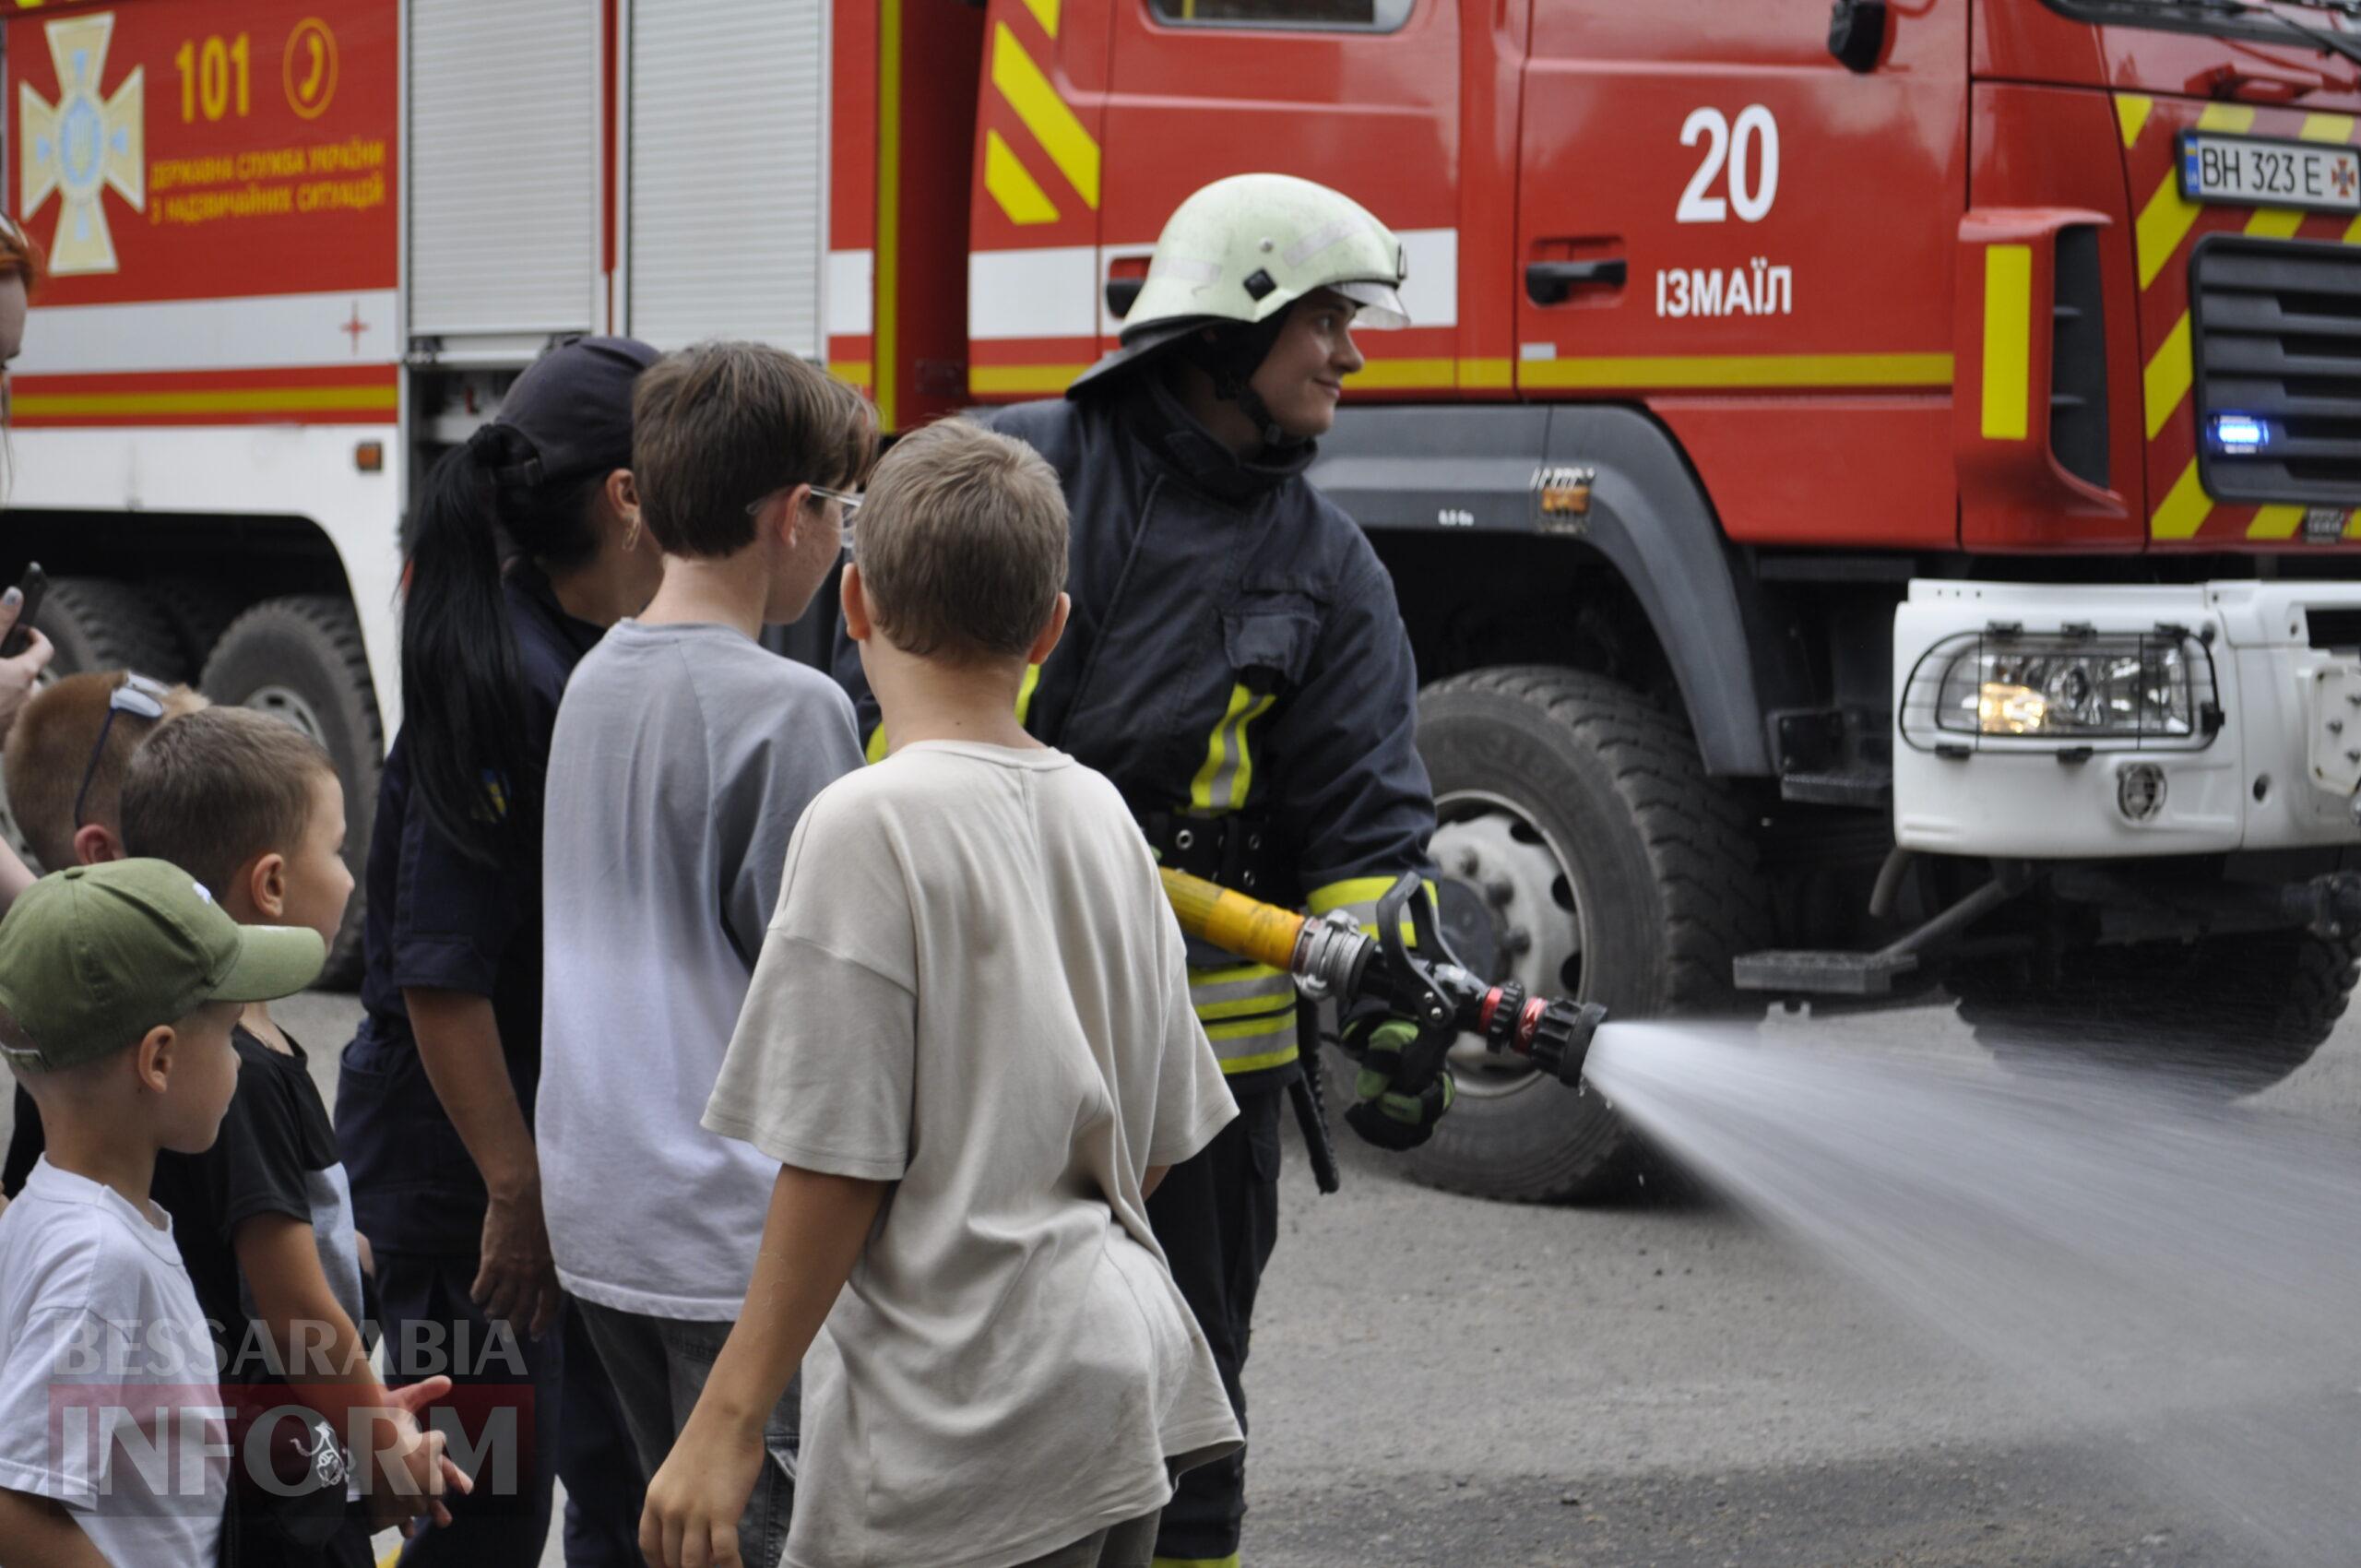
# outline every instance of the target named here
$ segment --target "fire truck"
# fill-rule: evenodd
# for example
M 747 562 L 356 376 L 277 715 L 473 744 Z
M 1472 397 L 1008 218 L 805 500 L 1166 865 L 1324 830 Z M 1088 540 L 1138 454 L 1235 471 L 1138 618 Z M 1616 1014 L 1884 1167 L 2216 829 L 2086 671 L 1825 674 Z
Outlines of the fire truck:
M 394 636 L 404 497 L 426 463 L 492 414 L 518 368 L 571 334 L 627 331 L 666 348 L 724 334 L 777 342 L 867 391 L 895 430 L 974 405 L 1052 396 L 1112 342 L 1165 215 L 1216 175 L 1279 169 L 1347 191 L 1403 236 L 1413 327 L 1363 338 L 1369 358 L 1313 477 L 1364 526 L 1394 576 L 1422 671 L 1442 925 L 1470 968 L 1642 1016 L 1806 998 L 1833 1008 L 1948 992 L 1999 1052 L 2118 1031 L 2239 1093 L 2284 1077 L 2324 1039 L 2354 983 L 2361 724 L 2361 40 L 2351 0 L 22 0 L 5 26 L 7 205 L 48 252 L 53 272 L 17 367 L 3 571 L 39 558 L 56 580 L 44 618 L 66 668 L 130 664 L 286 713 L 337 756 L 362 855 L 380 750 L 398 720 Z M 1617 1175 L 1631 1142 L 1607 1108 L 1471 1051 L 1459 1106 L 1414 1163 L 1428 1181 L 1502 1197 L 1580 1196 Z M 815 617 L 787 646 L 820 658 L 832 632 Z

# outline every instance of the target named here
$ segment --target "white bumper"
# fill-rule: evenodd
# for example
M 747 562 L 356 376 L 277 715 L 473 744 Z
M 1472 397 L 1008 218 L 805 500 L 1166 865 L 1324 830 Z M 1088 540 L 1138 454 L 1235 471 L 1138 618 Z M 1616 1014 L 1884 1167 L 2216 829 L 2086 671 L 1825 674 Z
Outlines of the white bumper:
M 2179 587 L 2053 587 L 1980 582 L 1916 581 L 1894 624 L 1893 811 L 1896 842 L 1905 849 L 1947 854 L 2038 859 L 2119 858 L 2361 844 L 2354 809 L 2361 756 L 2361 583 L 2231 582 Z M 2219 723 L 2211 735 L 2073 740 L 1947 731 L 1934 719 L 1933 683 L 1952 651 L 1979 638 L 2070 634 L 2176 638 L 2180 630 Z M 2343 642 L 2343 651 L 2313 647 L 2316 614 L 2324 642 Z

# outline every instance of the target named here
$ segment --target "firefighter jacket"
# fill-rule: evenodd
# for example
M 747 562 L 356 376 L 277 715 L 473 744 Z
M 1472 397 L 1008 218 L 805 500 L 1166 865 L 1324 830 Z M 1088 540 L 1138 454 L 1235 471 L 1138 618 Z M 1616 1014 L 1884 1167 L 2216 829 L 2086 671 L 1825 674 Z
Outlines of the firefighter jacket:
M 987 422 L 1038 449 L 1059 472 L 1071 515 L 1069 628 L 1050 659 L 1026 675 L 1018 712 L 1028 731 L 1111 778 L 1169 863 L 1176 845 L 1225 840 L 1240 890 L 1321 913 L 1348 908 L 1373 931 L 1375 900 L 1406 870 L 1430 875 L 1425 849 L 1435 822 L 1429 778 L 1415 746 L 1417 674 L 1391 580 L 1359 528 L 1302 477 L 1313 456 L 1308 445 L 1274 462 L 1242 462 L 1202 428 L 1153 376 L 1138 376 L 1087 400 L 1036 403 L 998 411 Z M 1277 1087 L 1299 1071 L 1295 988 L 1289 976 L 1192 944 L 1190 984 L 1197 1011 L 1237 1092 Z M 855 696 L 872 760 L 885 750 L 855 649 L 839 633 L 836 672 Z

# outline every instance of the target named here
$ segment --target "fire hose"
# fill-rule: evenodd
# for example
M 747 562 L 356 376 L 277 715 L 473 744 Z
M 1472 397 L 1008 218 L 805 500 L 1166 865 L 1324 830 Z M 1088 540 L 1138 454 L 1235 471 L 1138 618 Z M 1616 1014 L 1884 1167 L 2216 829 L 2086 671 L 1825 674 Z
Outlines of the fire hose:
M 1317 920 L 1169 868 L 1160 868 L 1163 886 L 1184 932 L 1240 956 L 1289 972 L 1311 999 L 1335 998 L 1341 1006 L 1371 1000 L 1420 1026 L 1420 1043 L 1404 1057 L 1404 1075 L 1416 1079 L 1441 1069 L 1443 1056 L 1460 1035 L 1475 1035 L 1489 1050 L 1523 1055 L 1537 1069 L 1570 1086 L 1579 1085 L 1590 1043 L 1608 1013 L 1601 1005 L 1530 993 L 1518 980 L 1487 981 L 1459 965 L 1435 925 L 1432 903 L 1417 873 L 1406 873 L 1377 902 L 1374 938 L 1342 909 Z M 1322 1191 L 1335 1191 L 1336 1176 L 1317 1100 L 1317 1063 L 1308 1062 L 1292 1090 Z

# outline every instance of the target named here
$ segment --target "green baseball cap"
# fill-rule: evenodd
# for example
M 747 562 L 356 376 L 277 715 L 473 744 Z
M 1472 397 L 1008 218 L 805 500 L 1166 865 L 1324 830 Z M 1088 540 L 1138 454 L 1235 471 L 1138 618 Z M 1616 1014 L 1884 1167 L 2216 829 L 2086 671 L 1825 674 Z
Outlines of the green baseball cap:
M 160 859 L 134 859 L 67 869 L 43 877 L 19 896 L 0 923 L 0 1006 L 14 1019 L 25 1043 L 0 1043 L 0 1054 L 18 1069 L 45 1073 L 95 1061 L 133 1044 L 156 1027 L 175 1022 L 207 1002 L 262 1002 L 302 991 L 318 976 L 326 956 L 321 937 L 309 928 L 242 926 L 217 905 L 207 889 L 183 869 Z

